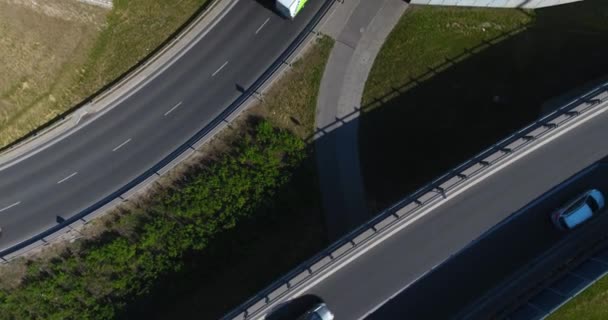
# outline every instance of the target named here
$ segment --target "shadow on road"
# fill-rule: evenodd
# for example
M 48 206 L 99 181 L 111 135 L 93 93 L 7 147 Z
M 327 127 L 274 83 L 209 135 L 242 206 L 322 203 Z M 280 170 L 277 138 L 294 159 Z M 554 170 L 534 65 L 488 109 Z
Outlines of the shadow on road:
M 270 14 L 276 15 L 276 18 L 282 18 L 282 17 L 276 9 L 276 0 L 252 0 L 250 1 L 255 1 L 266 9 L 270 11 L 272 13 Z M 275 18 L 274 15 L 273 18 Z

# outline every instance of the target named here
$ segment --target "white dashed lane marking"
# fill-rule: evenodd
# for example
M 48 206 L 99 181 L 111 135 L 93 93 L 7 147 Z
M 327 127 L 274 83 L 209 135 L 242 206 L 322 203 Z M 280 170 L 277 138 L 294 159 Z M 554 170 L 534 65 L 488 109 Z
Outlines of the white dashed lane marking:
M 258 34 L 261 29 L 269 22 L 270 18 L 267 18 L 261 26 L 256 30 L 255 34 Z
M 112 150 L 114 152 L 118 150 L 128 143 L 133 139 L 130 138 L 124 142 L 116 147 Z
M 163 115 L 165 116 L 169 115 L 169 114 L 180 106 L 181 106 L 182 102 L 180 102 L 174 106 Z
M 221 71 L 228 63 L 228 61 L 227 61 L 213 73 L 212 76 L 213 77 Z
M 64 182 L 78 174 L 78 172 L 75 172 L 65 178 L 57 182 L 57 184 L 60 184 Z
M 2 212 L 12 208 L 20 204 L 22 202 L 18 201 L 20 202 L 17 202 L 4 208 L 0 209 L 0 212 Z

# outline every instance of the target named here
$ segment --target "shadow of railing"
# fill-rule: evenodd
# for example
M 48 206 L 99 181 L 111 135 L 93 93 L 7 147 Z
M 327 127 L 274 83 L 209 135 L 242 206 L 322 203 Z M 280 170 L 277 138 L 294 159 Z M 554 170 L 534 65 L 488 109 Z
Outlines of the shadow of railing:
M 394 88 L 381 96 L 368 98 L 369 102 L 360 108 L 360 149 L 362 169 L 371 211 L 378 212 L 450 168 L 542 116 L 544 103 L 559 96 L 557 105 L 561 105 L 588 89 L 580 89 L 604 77 L 608 69 L 608 26 L 604 16 L 594 12 L 605 10 L 600 1 L 587 0 L 573 6 L 553 7 L 536 11 L 534 23 L 489 40 L 454 57 L 447 57 L 446 61 Z M 593 15 L 598 27 L 583 18 Z
M 398 87 L 393 87 L 392 90 L 379 97 L 374 98 L 374 101 L 359 107 L 355 107 L 356 110 L 340 117 L 336 117 L 335 121 L 322 127 L 317 127 L 313 133 L 305 139 L 309 143 L 328 133 L 338 125 L 345 124 L 360 113 L 371 110 L 406 92 L 424 84 L 425 82 L 429 81 L 435 76 L 445 71 L 449 68 L 493 46 L 526 30 L 531 24 L 522 24 L 518 28 L 503 32 L 497 36 L 489 39 L 485 39 L 478 45 L 466 49 L 461 53 L 453 57 L 445 57 L 445 61 L 435 66 L 429 67 L 427 71 L 415 77 L 410 77 L 410 81 Z

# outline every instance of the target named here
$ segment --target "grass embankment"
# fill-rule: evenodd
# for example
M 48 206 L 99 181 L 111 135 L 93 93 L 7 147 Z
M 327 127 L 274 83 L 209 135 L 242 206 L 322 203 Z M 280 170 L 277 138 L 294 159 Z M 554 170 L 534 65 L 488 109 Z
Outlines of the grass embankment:
M 160 0 L 114 0 L 114 8 L 110 11 L 69 0 L 55 0 L 29 5 L 27 0 L 18 5 L 11 1 L 0 0 L 0 83 L 0 148 L 20 138 L 76 105 L 130 69 L 166 40 L 198 10 L 211 0 L 184 0 L 175 2 Z
M 546 319 L 550 320 L 577 320 L 581 319 L 590 320 L 599 320 L 608 319 L 608 277 L 604 277 L 596 283 L 588 288 L 583 292 L 563 306 L 553 314 Z
M 26 274 L 17 286 L 4 288 L 0 293 L 0 319 L 41 319 L 188 318 L 217 318 L 279 276 L 326 245 L 314 161 L 310 155 L 312 151 L 301 138 L 312 133 L 316 97 L 321 76 L 332 45 L 331 40 L 324 38 L 283 78 L 278 82 L 266 101 L 241 117 L 230 130 L 210 145 L 219 145 L 222 152 L 206 157 L 202 163 L 187 170 L 168 187 L 160 188 L 146 200 L 100 220 L 106 231 L 85 241 L 77 241 L 57 256 L 28 262 Z
M 529 12 L 518 10 L 423 7 L 412 7 L 402 18 L 387 40 L 375 62 L 365 88 L 360 131 L 361 158 L 365 184 L 372 210 L 379 210 L 389 205 L 509 134 L 533 121 L 541 114 L 545 102 L 605 75 L 608 70 L 608 61 L 604 58 L 608 51 L 608 22 L 605 18 L 607 8 L 602 1 L 593 0 Z

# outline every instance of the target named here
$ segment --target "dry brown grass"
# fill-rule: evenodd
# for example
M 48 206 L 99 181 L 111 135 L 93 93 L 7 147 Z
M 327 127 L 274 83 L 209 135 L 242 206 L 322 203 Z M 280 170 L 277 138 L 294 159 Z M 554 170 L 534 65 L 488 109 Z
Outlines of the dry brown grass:
M 97 35 L 103 27 L 107 10 L 69 0 L 47 0 L 40 2 L 33 2 L 29 0 L 0 0 L 0 145 L 6 145 L 49 120 L 67 108 L 57 103 L 57 97 L 61 96 L 64 89 L 78 79 L 79 68 L 85 61 Z
M 115 1 L 115 6 L 111 11 L 71 0 L 0 0 L 0 147 L 6 146 L 81 102 L 128 71 L 163 43 L 210 0 L 183 0 L 179 1 L 147 0 Z

